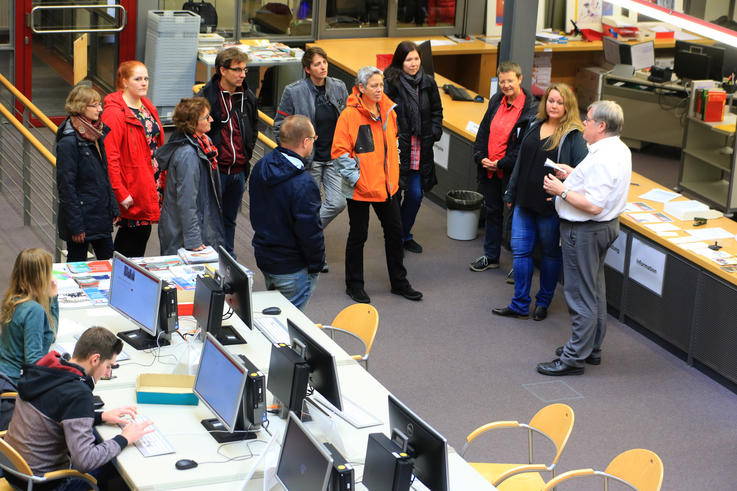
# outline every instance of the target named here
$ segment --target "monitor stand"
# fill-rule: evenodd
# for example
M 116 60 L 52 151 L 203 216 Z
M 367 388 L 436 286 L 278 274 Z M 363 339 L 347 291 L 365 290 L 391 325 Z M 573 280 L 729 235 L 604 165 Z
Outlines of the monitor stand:
M 211 419 L 205 419 L 201 420 L 201 423 L 211 436 L 219 443 L 225 443 L 237 441 L 253 439 L 257 438 L 257 433 L 254 431 L 241 430 L 237 424 L 234 433 L 229 433 L 225 426 L 216 418 Z
M 135 349 L 138 350 L 145 350 L 170 345 L 169 336 L 165 334 L 160 335 L 157 342 L 157 337 L 153 336 L 146 332 L 140 329 L 136 330 L 132 330 L 118 333 L 117 336 Z
M 228 325 L 222 325 L 215 336 L 218 341 L 223 345 L 227 345 L 248 344 L 245 340 L 232 326 Z

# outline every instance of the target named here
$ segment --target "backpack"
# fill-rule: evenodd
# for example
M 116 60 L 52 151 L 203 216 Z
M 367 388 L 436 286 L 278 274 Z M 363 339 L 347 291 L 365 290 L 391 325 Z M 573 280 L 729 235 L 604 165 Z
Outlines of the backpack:
M 217 12 L 212 3 L 202 0 L 198 2 L 191 0 L 183 4 L 182 9 L 191 11 L 199 15 L 201 19 L 200 22 L 200 33 L 207 33 L 214 32 L 218 23 L 218 19 Z

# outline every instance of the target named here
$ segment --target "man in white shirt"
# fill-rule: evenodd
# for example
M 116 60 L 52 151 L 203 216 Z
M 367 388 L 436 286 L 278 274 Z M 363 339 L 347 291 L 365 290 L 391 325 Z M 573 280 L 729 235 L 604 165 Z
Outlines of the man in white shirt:
M 565 284 L 564 293 L 572 318 L 572 335 L 566 344 L 556 350 L 557 358 L 551 362 L 537 364 L 537 372 L 546 375 L 578 375 L 584 373 L 584 363 L 595 365 L 601 364 L 601 347 L 606 330 L 607 309 L 604 273 L 604 261 L 607 250 L 620 233 L 618 217 L 625 207 L 631 179 L 631 152 L 619 138 L 623 123 L 622 109 L 617 103 L 610 101 L 597 101 L 589 106 L 584 124 L 584 138 L 589 145 L 589 155 L 574 169 L 563 165 L 564 172 L 557 172 L 557 177 L 546 176 L 543 185 L 546 192 L 554 197 L 556 210 L 559 215 Z

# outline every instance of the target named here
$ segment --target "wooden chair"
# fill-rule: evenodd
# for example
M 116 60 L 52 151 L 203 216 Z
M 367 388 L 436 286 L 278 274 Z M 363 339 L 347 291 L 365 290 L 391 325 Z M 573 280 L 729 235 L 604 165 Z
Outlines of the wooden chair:
M 23 457 L 4 440 L 5 431 L 0 432 L 0 467 L 6 475 L 10 473 L 26 483 L 26 490 L 31 491 L 35 486 L 64 480 L 69 478 L 74 479 L 83 480 L 89 485 L 90 489 L 98 490 L 97 482 L 95 478 L 89 474 L 83 474 L 76 470 L 68 469 L 60 470 L 49 472 L 41 476 L 35 476 Z M 0 490 L 18 489 L 9 483 L 5 477 L 0 480 Z
M 556 465 L 568 440 L 573 427 L 575 418 L 573 410 L 565 404 L 552 404 L 543 408 L 534 415 L 529 424 L 525 424 L 514 421 L 499 421 L 486 424 L 474 430 L 467 436 L 465 444 L 461 452 L 462 457 L 466 452 L 472 442 L 481 435 L 491 430 L 516 428 L 526 430 L 528 435 L 528 452 L 529 456 L 527 464 L 489 463 L 469 463 L 492 484 L 496 486 L 508 479 L 518 484 L 519 488 L 513 487 L 510 483 L 506 489 L 532 489 L 528 482 L 539 482 L 542 487 L 545 482 L 538 472 L 550 472 L 554 476 Z M 550 464 L 536 463 L 533 458 L 533 434 L 538 434 L 552 442 L 555 448 L 555 454 Z
M 576 478 L 594 476 L 603 477 L 603 489 L 608 490 L 609 480 L 617 481 L 630 487 L 636 491 L 657 491 L 661 489 L 664 473 L 664 467 L 662 461 L 657 454 L 649 450 L 643 449 L 633 449 L 624 452 L 615 457 L 603 472 L 590 469 L 581 469 L 565 472 L 554 478 L 541 488 L 533 488 L 537 490 L 549 491 L 564 482 Z M 500 491 L 505 491 L 507 488 L 499 487 Z
M 375 307 L 369 304 L 357 303 L 345 308 L 337 315 L 330 325 L 316 324 L 320 328 L 330 332 L 332 338 L 335 332 L 343 333 L 362 342 L 364 347 L 364 353 L 359 355 L 352 355 L 353 359 L 363 362 L 367 371 L 369 356 L 378 329 L 379 321 L 379 314 Z

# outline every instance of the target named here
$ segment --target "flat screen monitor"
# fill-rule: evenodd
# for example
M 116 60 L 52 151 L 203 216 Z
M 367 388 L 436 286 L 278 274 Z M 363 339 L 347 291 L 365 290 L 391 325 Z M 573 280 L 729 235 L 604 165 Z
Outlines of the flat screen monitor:
M 288 411 L 301 411 L 307 388 L 309 373 L 309 366 L 301 355 L 285 344 L 272 344 L 267 381 L 267 389 L 277 400 L 281 402 L 284 409 L 279 415 L 285 419 Z
M 418 53 L 419 53 L 423 70 L 428 76 L 433 77 L 434 75 L 434 62 L 432 54 L 431 40 L 428 40 L 418 44 Z
M 198 327 L 205 333 L 211 333 L 222 344 L 226 345 L 243 344 L 247 343 L 232 326 L 223 324 L 224 297 L 224 293 L 219 281 L 209 275 L 199 275 L 196 280 L 196 287 L 194 297 L 192 316 L 196 319 Z
M 226 302 L 249 329 L 253 329 L 252 282 L 244 267 L 238 263 L 221 245 L 218 249 L 219 259 L 219 265 L 218 269 L 220 274 Z
M 675 44 L 674 71 L 679 78 L 692 80 L 709 79 L 721 82 L 723 78 L 723 66 L 725 54 L 724 48 L 716 46 L 711 46 L 685 41 L 678 40 Z
M 168 345 L 169 341 L 163 338 L 157 339 L 160 330 L 159 321 L 159 312 L 161 299 L 162 281 L 144 268 L 119 253 L 115 252 L 112 261 L 112 270 L 108 298 L 109 304 L 112 308 L 137 325 L 140 329 L 118 333 L 119 337 L 138 350 L 152 348 L 158 346 Z
M 276 471 L 276 477 L 285 488 L 290 491 L 323 491 L 328 489 L 328 485 L 333 465 L 333 460 L 326 448 L 314 438 L 299 420 L 294 412 L 290 411 Z
M 433 491 L 447 491 L 449 487 L 448 460 L 447 440 L 390 393 L 388 397 L 389 415 L 389 427 L 392 432 L 392 439 L 405 449 L 414 462 L 413 472 L 416 478 Z
M 217 419 L 207 419 L 200 421 L 203 425 L 218 442 L 241 440 L 255 437 L 247 431 L 253 422 L 246 421 L 244 405 L 244 398 L 246 383 L 248 376 L 246 367 L 225 349 L 212 334 L 208 333 L 204 342 L 200 359 L 199 367 L 194 384 L 193 391 L 202 403 L 212 411 Z
M 655 58 L 654 41 L 647 41 L 642 43 L 630 44 L 628 48 L 630 53 L 631 64 L 635 70 L 641 70 L 647 68 L 649 68 L 655 64 Z
M 655 53 L 653 40 L 634 44 L 620 41 L 610 36 L 604 36 L 602 39 L 605 61 L 610 64 L 615 65 L 628 65 L 632 66 L 634 70 L 641 70 L 650 67 L 655 64 Z
M 622 55 L 621 51 L 622 43 L 610 36 L 602 36 L 602 42 L 604 54 L 605 61 L 612 65 L 629 64 L 622 61 Z
M 289 335 L 292 342 L 293 349 L 303 356 L 310 368 L 310 374 L 309 378 L 310 384 L 317 391 L 334 406 L 342 412 L 342 404 L 335 360 L 334 356 L 318 342 L 315 340 L 292 321 L 287 319 Z M 295 348 L 295 344 L 305 348 L 301 354 L 299 349 Z

